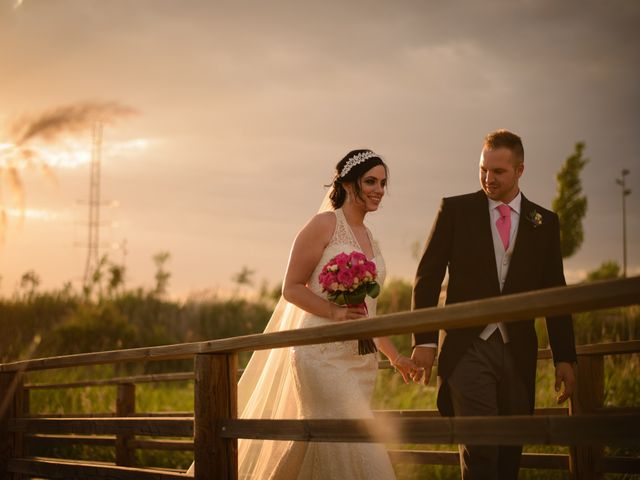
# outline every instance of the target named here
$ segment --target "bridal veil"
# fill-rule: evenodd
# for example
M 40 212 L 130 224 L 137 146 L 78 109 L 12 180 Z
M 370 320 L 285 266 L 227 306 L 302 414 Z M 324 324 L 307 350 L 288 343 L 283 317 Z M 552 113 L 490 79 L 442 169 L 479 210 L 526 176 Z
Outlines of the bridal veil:
M 238 383 L 238 418 L 255 419 L 297 419 L 302 418 L 296 399 L 293 372 L 291 366 L 291 347 L 254 351 Z M 240 439 L 238 443 L 238 462 L 239 478 L 243 480 L 260 480 L 268 478 L 291 446 L 292 441 L 283 441 Z M 305 312 L 281 297 L 278 302 L 263 333 L 267 333 L 300 328 Z M 328 192 L 322 203 L 318 213 L 332 209 Z M 194 475 L 194 464 L 186 474 Z
M 300 408 L 297 404 L 291 360 L 291 347 L 263 350 L 254 352 L 238 384 L 238 418 L 267 419 L 298 419 L 302 417 Z M 243 480 L 268 478 L 285 454 L 291 448 L 291 441 L 252 440 L 247 439 L 238 441 L 238 454 L 239 478 Z M 305 312 L 281 297 L 276 306 L 264 333 L 295 329 L 300 328 Z M 328 191 L 317 213 L 332 209 Z

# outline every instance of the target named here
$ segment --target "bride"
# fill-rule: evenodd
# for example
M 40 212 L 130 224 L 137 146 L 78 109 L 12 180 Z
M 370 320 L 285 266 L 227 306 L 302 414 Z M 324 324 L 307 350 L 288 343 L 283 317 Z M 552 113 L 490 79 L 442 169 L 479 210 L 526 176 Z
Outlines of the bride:
M 293 243 L 283 285 L 283 296 L 276 307 L 264 333 L 276 331 L 324 325 L 342 321 L 359 319 L 376 314 L 376 300 L 366 297 L 366 307 L 341 306 L 329 301 L 319 282 L 319 274 L 326 263 L 340 253 L 360 252 L 376 265 L 378 281 L 382 285 L 385 275 L 385 264 L 377 243 L 364 223 L 366 214 L 377 210 L 385 193 L 388 171 L 383 159 L 370 150 L 352 150 L 338 163 L 328 198 L 330 202 L 301 229 Z M 370 402 L 374 389 L 377 372 L 377 354 L 359 354 L 356 340 L 261 351 L 254 352 L 238 384 L 238 404 L 239 418 L 288 419 L 324 419 L 371 418 Z M 240 440 L 238 444 L 239 478 L 259 480 L 328 480 L 383 480 L 396 478 L 384 445 L 375 443 L 304 442 L 259 440 Z M 400 354 L 389 338 L 375 338 L 375 344 L 386 356 L 407 383 L 416 366 L 411 359 Z M 188 473 L 193 473 L 193 464 Z

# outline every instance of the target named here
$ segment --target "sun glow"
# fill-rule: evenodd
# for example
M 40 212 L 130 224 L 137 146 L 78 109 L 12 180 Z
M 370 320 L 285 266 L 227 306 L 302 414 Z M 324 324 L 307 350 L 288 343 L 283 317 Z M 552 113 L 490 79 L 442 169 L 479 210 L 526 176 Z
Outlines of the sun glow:
M 74 169 L 90 163 L 92 156 L 91 146 L 85 142 L 81 142 L 75 139 L 67 139 L 59 142 L 54 146 L 41 144 L 35 144 L 28 147 L 20 147 L 11 143 L 0 143 L 0 171 L 4 168 L 14 168 L 18 170 L 24 170 L 35 167 Z M 149 140 L 141 138 L 110 143 L 102 147 L 102 158 L 115 158 L 132 155 L 148 149 Z
M 70 217 L 68 212 L 28 208 L 23 209 L 13 208 L 8 208 L 5 210 L 8 217 L 13 217 L 21 219 L 25 219 L 45 221 L 55 221 L 69 219 Z

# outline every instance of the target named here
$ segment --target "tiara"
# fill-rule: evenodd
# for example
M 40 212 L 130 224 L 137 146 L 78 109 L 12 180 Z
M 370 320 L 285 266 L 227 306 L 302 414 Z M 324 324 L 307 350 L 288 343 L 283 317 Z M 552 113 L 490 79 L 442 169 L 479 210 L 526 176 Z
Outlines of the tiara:
M 356 154 L 347 161 L 339 175 L 341 178 L 346 176 L 353 167 L 369 159 L 369 158 L 378 157 L 378 155 L 371 151 L 367 151 Z

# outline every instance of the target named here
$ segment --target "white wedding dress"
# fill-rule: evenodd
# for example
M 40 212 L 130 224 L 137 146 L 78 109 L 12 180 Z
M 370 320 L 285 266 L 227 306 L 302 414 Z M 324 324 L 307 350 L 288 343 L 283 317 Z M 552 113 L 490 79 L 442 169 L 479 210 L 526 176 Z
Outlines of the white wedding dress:
M 296 397 L 301 418 L 326 419 L 372 418 L 370 404 L 376 380 L 377 370 L 377 354 L 358 355 L 357 340 L 292 347 L 292 365 Z M 396 478 L 384 445 L 372 443 L 291 442 L 288 449 L 279 461 L 269 479 L 328 480 L 387 480 Z M 341 209 L 336 212 L 336 229 L 309 281 L 309 287 L 314 293 L 323 296 L 318 280 L 322 267 L 332 258 L 341 252 L 362 251 L 345 218 Z M 374 251 L 379 283 L 383 284 L 385 276 L 385 264 L 377 244 L 369 234 Z M 309 327 L 331 324 L 330 320 L 305 313 L 300 327 Z M 366 301 L 370 317 L 376 315 L 376 300 L 367 296 Z
M 377 372 L 377 354 L 358 355 L 357 340 L 256 351 L 241 378 L 238 388 L 239 418 L 304 419 L 350 419 L 373 418 L 370 404 L 375 385 Z M 385 445 L 373 443 L 302 442 L 240 439 L 238 444 L 239 479 L 248 480 L 394 480 L 395 476 Z M 308 283 L 309 288 L 319 296 L 325 296 L 317 278 L 322 268 L 336 254 L 362 250 L 344 216 L 339 208 L 336 214 L 336 229 Z M 313 315 L 281 299 L 265 332 L 332 324 L 331 320 Z M 377 244 L 368 230 L 378 274 L 378 281 L 382 286 L 385 276 L 385 264 Z M 376 315 L 376 300 L 366 297 L 369 316 Z

